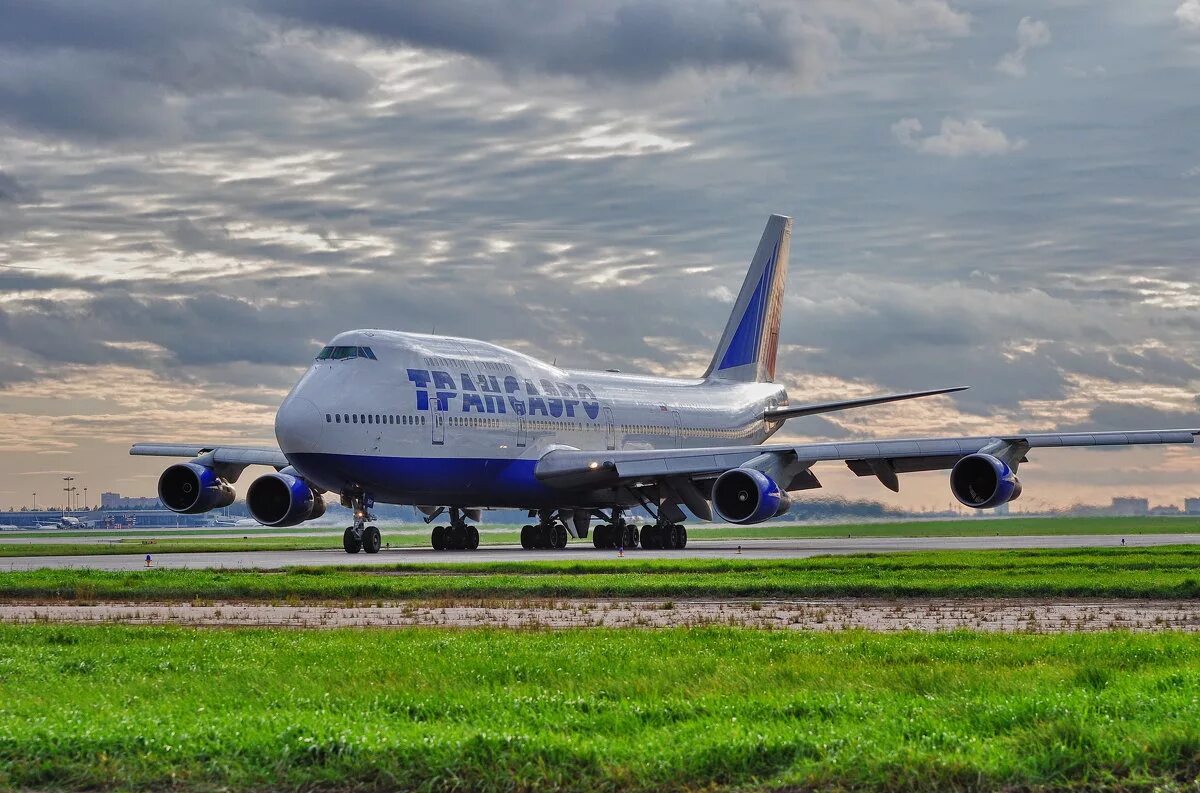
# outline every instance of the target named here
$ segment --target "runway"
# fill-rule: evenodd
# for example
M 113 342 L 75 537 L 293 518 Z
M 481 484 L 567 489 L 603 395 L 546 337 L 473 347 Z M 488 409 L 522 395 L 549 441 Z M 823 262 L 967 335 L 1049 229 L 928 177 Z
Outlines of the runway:
M 877 553 L 940 550 L 1037 549 L 1100 547 L 1140 547 L 1164 545 L 1200 544 L 1200 533 L 1182 534 L 1102 535 L 1064 535 L 880 538 L 834 538 L 774 540 L 710 540 L 693 542 L 683 551 L 659 551 L 627 550 L 621 558 L 616 551 L 595 549 L 588 541 L 574 541 L 561 551 L 528 551 L 514 545 L 484 546 L 475 551 L 438 552 L 430 548 L 388 548 L 375 555 L 346 555 L 333 541 L 329 550 L 187 553 L 152 554 L 153 568 L 276 569 L 293 566 L 365 565 L 545 561 L 574 561 L 623 558 L 633 564 L 639 559 L 674 558 L 703 559 L 788 559 L 834 554 Z M 77 556 L 33 556 L 0 558 L 0 571 L 15 571 L 45 568 L 73 568 L 118 571 L 146 569 L 144 554 Z

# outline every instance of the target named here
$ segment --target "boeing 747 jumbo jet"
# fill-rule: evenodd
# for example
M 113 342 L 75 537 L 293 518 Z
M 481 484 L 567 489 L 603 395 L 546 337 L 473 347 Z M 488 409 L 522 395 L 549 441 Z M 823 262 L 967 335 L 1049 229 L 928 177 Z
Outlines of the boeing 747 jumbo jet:
M 192 458 L 168 467 L 157 482 L 162 503 L 178 513 L 200 513 L 229 505 L 236 498 L 232 485 L 251 464 L 276 468 L 250 483 L 245 499 L 254 518 L 268 527 L 292 526 L 324 515 L 326 493 L 353 510 L 353 524 L 343 533 L 346 553 L 378 553 L 382 539 L 370 513 L 376 503 L 416 505 L 431 522 L 448 512 L 448 524 L 431 530 L 436 549 L 476 549 L 482 508 L 521 508 L 537 520 L 520 531 L 524 548 L 563 548 L 570 538 L 587 539 L 593 518 L 601 521 L 592 532 L 594 547 L 681 549 L 687 544 L 683 506 L 700 519 L 753 525 L 785 513 L 795 492 L 822 487 L 813 470 L 819 463 L 842 461 L 858 476 L 874 476 L 887 488 L 898 492 L 900 473 L 949 469 L 949 489 L 964 506 L 987 510 L 1018 498 L 1022 489 L 1015 472 L 1033 448 L 1191 443 L 1200 429 L 1028 434 L 804 444 L 766 444 L 788 419 L 958 391 L 949 388 L 792 406 L 784 387 L 773 382 L 792 227 L 790 218 L 771 215 L 708 370 L 697 380 L 565 369 L 485 341 L 384 330 L 354 330 L 337 335 L 320 352 L 278 409 L 275 428 L 279 449 L 195 444 L 137 443 L 130 454 Z M 639 529 L 623 517 L 626 510 L 641 506 L 657 519 Z

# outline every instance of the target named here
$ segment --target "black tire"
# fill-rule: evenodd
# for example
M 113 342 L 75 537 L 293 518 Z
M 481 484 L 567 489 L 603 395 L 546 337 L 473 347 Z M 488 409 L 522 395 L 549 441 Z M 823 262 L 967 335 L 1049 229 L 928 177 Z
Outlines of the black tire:
M 646 526 L 641 529 L 640 543 L 642 548 L 646 550 L 656 549 L 659 547 L 658 538 L 659 534 L 657 526 Z
M 354 536 L 353 527 L 348 527 L 345 531 L 343 537 L 343 546 L 346 553 L 351 554 L 356 554 L 362 549 L 362 541 Z
M 382 544 L 380 532 L 376 526 L 368 526 L 364 529 L 362 541 L 363 549 L 367 554 L 375 554 L 379 552 Z
M 568 540 L 568 534 L 565 528 L 560 523 L 553 528 L 553 543 L 552 547 L 559 550 L 563 549 L 567 546 Z
M 529 525 L 526 525 L 522 527 L 520 534 L 520 542 L 523 549 L 529 550 L 535 547 L 533 532 L 533 526 Z
M 451 525 L 448 530 L 447 536 L 448 540 L 447 544 L 449 549 L 454 550 L 461 550 L 465 548 L 466 532 L 462 527 Z
M 539 524 L 536 528 L 536 547 L 539 549 L 548 549 L 552 547 L 553 543 L 553 527 L 543 524 Z
M 678 524 L 672 524 L 670 528 L 668 548 L 675 550 L 681 549 L 683 540 L 681 539 L 682 527 Z
M 432 547 L 437 551 L 444 551 L 447 547 L 445 526 L 434 526 L 431 535 L 431 539 Z
M 679 526 L 680 532 L 680 543 L 679 548 L 682 549 L 686 548 L 688 540 L 688 536 L 686 526 L 681 525 Z
M 477 528 L 473 526 L 469 526 L 466 530 L 466 541 L 465 545 L 467 550 L 476 550 L 479 545 L 479 533 Z
M 606 536 L 608 527 L 607 524 L 599 524 L 594 528 L 592 536 L 593 544 L 596 549 L 602 549 L 606 547 Z
M 636 525 L 630 524 L 625 527 L 624 546 L 627 549 L 636 549 L 639 547 L 640 533 Z

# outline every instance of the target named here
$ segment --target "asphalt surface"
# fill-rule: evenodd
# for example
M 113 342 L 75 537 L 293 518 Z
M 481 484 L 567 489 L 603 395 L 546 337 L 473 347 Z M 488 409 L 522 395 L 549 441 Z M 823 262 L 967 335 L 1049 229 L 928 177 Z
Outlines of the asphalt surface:
M 691 542 L 683 551 L 626 551 L 623 557 L 632 560 L 643 558 L 727 558 L 738 556 L 748 559 L 789 559 L 832 554 L 883 553 L 907 551 L 1111 547 L 1140 547 L 1161 545 L 1200 544 L 1200 534 L 1093 535 L 997 536 L 904 538 L 838 538 L 771 540 L 711 540 Z M 618 551 L 594 549 L 589 541 L 573 541 L 562 551 L 526 551 L 515 545 L 484 546 L 474 551 L 435 551 L 430 548 L 386 549 L 375 555 L 347 555 L 338 546 L 326 550 L 151 554 L 154 568 L 276 569 L 289 566 L 370 565 L 408 563 L 474 563 L 527 561 L 569 561 L 617 558 Z M 0 558 L 0 572 L 46 568 L 82 568 L 120 571 L 146 568 L 145 554 L 122 555 L 11 557 Z

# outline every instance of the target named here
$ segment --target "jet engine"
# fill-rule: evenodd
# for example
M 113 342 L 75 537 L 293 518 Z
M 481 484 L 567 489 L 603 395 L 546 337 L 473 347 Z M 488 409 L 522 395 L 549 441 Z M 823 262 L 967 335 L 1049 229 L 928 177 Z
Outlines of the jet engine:
M 287 527 L 320 517 L 325 513 L 326 506 L 322 495 L 315 491 L 302 478 L 281 472 L 264 475 L 255 480 L 248 489 L 246 498 L 247 506 L 252 516 L 260 523 L 274 527 Z
M 712 493 L 712 504 L 718 516 L 724 521 L 740 524 L 752 524 L 761 522 L 784 513 L 791 507 L 791 500 L 787 493 L 781 489 L 775 481 L 762 472 L 752 468 L 734 468 L 723 473 L 714 483 Z
M 1015 473 L 1007 463 L 989 454 L 977 453 L 962 458 L 953 467 L 950 478 L 950 485 L 953 495 L 964 505 L 977 509 L 994 508 L 1018 498 L 1023 490 Z
M 158 480 L 158 494 L 161 501 L 167 508 L 177 513 L 195 514 L 229 506 L 235 499 L 235 492 L 231 484 L 217 475 L 212 468 L 191 462 L 172 465 L 165 470 Z

